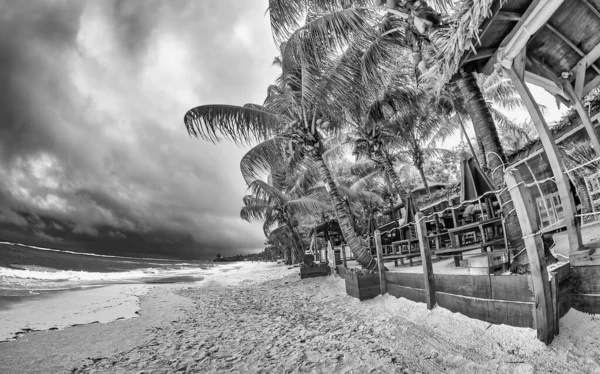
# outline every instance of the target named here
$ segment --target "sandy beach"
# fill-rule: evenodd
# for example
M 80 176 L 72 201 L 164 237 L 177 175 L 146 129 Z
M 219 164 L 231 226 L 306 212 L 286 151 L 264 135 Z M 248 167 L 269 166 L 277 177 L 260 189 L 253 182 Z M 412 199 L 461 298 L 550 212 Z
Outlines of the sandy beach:
M 462 316 L 438 307 L 429 312 L 424 305 L 386 295 L 363 303 L 346 295 L 343 280 L 336 276 L 300 280 L 297 269 L 271 263 L 246 263 L 239 265 L 227 265 L 196 284 L 154 285 L 141 297 L 139 317 L 114 322 L 89 324 L 53 331 L 27 333 L 15 341 L 0 344 L 0 373 L 146 373 L 199 372 L 268 373 L 301 372 L 324 373 L 435 373 L 439 372 L 470 373 L 600 373 L 600 325 L 595 317 L 572 310 L 561 321 L 560 334 L 548 348 L 536 339 L 535 330 L 491 324 Z

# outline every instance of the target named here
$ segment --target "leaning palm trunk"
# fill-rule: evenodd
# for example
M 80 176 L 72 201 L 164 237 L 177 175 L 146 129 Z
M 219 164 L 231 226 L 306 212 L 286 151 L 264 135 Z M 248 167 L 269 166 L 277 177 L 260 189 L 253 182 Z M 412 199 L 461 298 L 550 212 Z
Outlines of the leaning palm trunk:
M 297 262 L 299 263 L 304 261 L 304 252 L 299 234 L 298 233 L 295 229 L 291 222 L 287 221 L 286 224 L 288 226 L 294 247 L 294 253 L 296 261 Z
M 500 188 L 505 185 L 502 167 L 506 164 L 506 157 L 500 143 L 500 140 L 491 113 L 485 101 L 482 93 L 473 75 L 461 69 L 461 77 L 458 79 L 457 84 L 464 99 L 466 104 L 465 106 L 471 118 L 474 128 L 478 143 L 482 145 L 484 149 L 482 164 L 487 166 L 490 173 L 490 177 L 495 188 Z M 524 246 L 521 229 L 517 216 L 514 213 L 514 207 L 512 201 L 502 207 L 505 219 L 505 224 L 508 238 L 510 245 L 514 250 L 518 250 Z M 499 196 L 502 204 L 510 200 L 510 196 L 507 190 L 503 190 L 505 191 Z
M 418 165 L 415 165 L 418 169 L 422 182 L 427 192 L 427 194 L 431 194 L 426 177 L 424 171 L 422 164 Z
M 375 154 L 377 159 L 384 167 L 384 171 L 391 182 L 394 188 L 396 193 L 402 195 L 402 190 L 401 183 L 399 177 L 395 171 L 392 164 L 389 159 L 380 151 Z
M 374 260 L 370 252 L 364 248 L 360 239 L 352 226 L 348 210 L 343 200 L 340 195 L 332 176 L 319 151 L 316 148 L 313 154 L 313 160 L 318 168 L 321 179 L 325 184 L 331 198 L 343 236 L 347 244 L 350 248 L 355 257 L 357 262 L 364 268 L 370 270 L 378 270 L 378 262 Z

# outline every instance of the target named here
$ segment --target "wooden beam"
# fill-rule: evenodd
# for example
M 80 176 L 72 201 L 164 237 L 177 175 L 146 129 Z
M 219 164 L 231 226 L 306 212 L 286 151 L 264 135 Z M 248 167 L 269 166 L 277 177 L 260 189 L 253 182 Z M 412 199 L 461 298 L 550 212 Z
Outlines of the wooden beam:
M 430 311 L 437 304 L 436 295 L 435 280 L 432 268 L 431 255 L 429 244 L 429 239 L 427 235 L 426 223 L 422 212 L 418 212 L 415 216 L 417 235 L 418 238 L 422 261 L 424 281 L 424 285 L 427 307 Z
M 574 90 L 575 96 L 580 98 L 583 96 L 583 92 L 585 81 L 587 66 L 585 65 L 580 65 L 577 69 L 575 75 L 575 85 Z
M 584 57 L 585 53 L 570 40 L 567 37 L 554 27 L 548 23 L 544 25 L 567 44 L 582 57 Z M 599 68 L 594 64 L 590 64 L 591 67 L 595 69 L 598 74 L 600 74 L 600 68 Z
M 596 16 L 596 17 L 600 18 L 600 11 L 599 11 L 587 0 L 581 0 Z
M 582 57 L 575 66 L 571 69 L 571 74 L 575 74 L 578 69 L 578 67 L 582 66 L 586 66 L 587 67 L 594 63 L 594 62 L 600 58 L 600 44 L 598 44 L 587 54 Z
M 523 48 L 521 52 L 517 55 L 513 61 L 513 66 L 515 71 L 519 77 L 520 80 L 524 80 L 526 61 L 526 48 Z
M 562 88 L 555 83 L 551 80 L 541 76 L 533 73 L 529 71 L 525 71 L 524 81 L 543 88 L 549 92 L 554 95 L 559 95 L 567 99 L 568 99 Z
M 519 93 L 535 125 L 540 137 L 541 142 L 551 167 L 563 207 L 563 212 L 567 230 L 567 235 L 571 251 L 578 250 L 583 247 L 581 236 L 575 215 L 576 211 L 576 207 L 570 187 L 568 178 L 565 177 L 564 172 L 565 168 L 561 156 L 555 143 L 552 135 L 538 105 L 535 101 L 529 89 L 526 85 L 524 81 L 520 80 L 516 72 L 513 68 L 505 70 Z
M 538 339 L 547 344 L 551 343 L 555 335 L 551 292 L 543 244 L 537 222 L 537 216 L 535 203 L 529 189 L 524 185 L 523 180 L 518 170 L 514 169 L 508 169 L 505 175 L 505 180 L 515 207 L 521 229 L 524 236 L 525 245 L 529 261 L 533 285 L 535 301 L 535 311 L 536 315 L 535 322 Z
M 473 54 L 466 58 L 464 62 L 465 64 L 470 62 L 475 61 L 493 56 L 495 52 L 495 48 L 487 48 L 489 49 L 484 49 L 477 51 L 477 54 Z
M 383 260 L 383 249 L 381 239 L 381 232 L 377 229 L 374 233 L 376 249 L 377 254 L 378 266 L 378 271 L 380 283 L 380 291 L 382 296 L 387 292 L 387 285 L 385 272 L 385 268 Z
M 520 21 L 522 17 L 522 15 L 518 13 L 514 12 L 502 11 L 500 11 L 495 18 L 497 20 L 516 21 Z
M 531 38 L 555 12 L 564 0 L 534 0 L 518 22 L 508 35 L 504 38 L 497 50 L 495 56 L 488 61 L 482 71 L 485 74 L 490 74 L 494 69 L 495 64 L 504 60 L 512 61 L 517 54 L 523 49 Z M 504 67 L 509 68 L 509 66 Z

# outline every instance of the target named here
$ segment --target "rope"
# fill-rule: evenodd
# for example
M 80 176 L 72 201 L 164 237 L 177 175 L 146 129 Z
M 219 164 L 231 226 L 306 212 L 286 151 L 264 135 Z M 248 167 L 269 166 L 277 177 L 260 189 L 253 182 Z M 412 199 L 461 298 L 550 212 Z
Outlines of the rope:
M 562 222 L 565 221 L 565 218 L 562 218 L 554 223 L 540 230 L 535 233 L 521 237 L 524 239 L 527 239 L 544 233 L 547 230 L 552 227 L 557 225 Z
M 599 157 L 580 165 L 579 165 L 571 169 L 567 170 L 564 171 L 565 174 L 567 174 L 581 168 L 586 166 L 590 164 L 600 160 L 600 157 Z
M 496 156 L 500 161 L 501 165 L 500 165 L 494 169 L 491 173 L 492 178 L 494 174 L 501 166 L 504 174 L 505 170 L 505 164 L 502 158 L 496 153 L 492 151 L 491 151 L 486 154 L 489 160 L 489 155 L 491 154 Z

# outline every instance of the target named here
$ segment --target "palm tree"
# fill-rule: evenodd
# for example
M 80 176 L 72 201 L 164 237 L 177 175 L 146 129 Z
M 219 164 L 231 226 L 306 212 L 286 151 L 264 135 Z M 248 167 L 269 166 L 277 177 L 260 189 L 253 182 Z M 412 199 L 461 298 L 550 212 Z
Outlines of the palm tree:
M 267 238 L 274 227 L 286 226 L 292 239 L 297 259 L 303 259 L 304 252 L 301 239 L 297 229 L 299 220 L 306 216 L 315 215 L 333 211 L 331 205 L 307 195 L 308 188 L 315 183 L 314 173 L 304 168 L 294 171 L 281 162 L 282 157 L 269 157 L 271 171 L 266 181 L 255 179 L 248 183 L 251 194 L 243 198 L 244 206 L 240 213 L 241 218 L 249 222 L 258 220 L 264 221 L 263 228 L 264 233 Z M 256 158 L 256 154 L 263 146 L 259 145 L 247 153 L 241 161 L 241 170 L 247 170 Z M 245 178 L 249 178 L 248 173 L 243 173 Z
M 509 153 L 513 153 L 525 147 L 532 142 L 539 138 L 538 133 L 533 123 L 530 119 L 517 123 L 512 121 L 504 122 L 499 122 L 498 125 L 499 134 L 502 146 Z
M 240 144 L 270 140 L 263 148 L 270 150 L 261 152 L 262 155 L 273 154 L 279 151 L 278 143 L 271 138 L 276 135 L 281 139 L 287 140 L 287 159 L 298 159 L 311 158 L 330 196 L 345 240 L 361 265 L 370 270 L 375 270 L 378 266 L 369 252 L 363 247 L 352 226 L 348 208 L 341 196 L 330 171 L 323 158 L 324 146 L 324 136 L 321 129 L 328 131 L 334 131 L 343 128 L 346 104 L 360 102 L 361 85 L 372 72 L 362 67 L 362 63 L 374 50 L 364 51 L 364 43 L 355 43 L 341 54 L 317 63 L 314 55 L 300 51 L 286 62 L 284 55 L 284 73 L 281 84 L 272 88 L 264 106 L 248 105 L 241 107 L 222 105 L 206 105 L 191 109 L 185 116 L 184 121 L 189 134 L 206 140 L 217 141 L 222 137 Z

